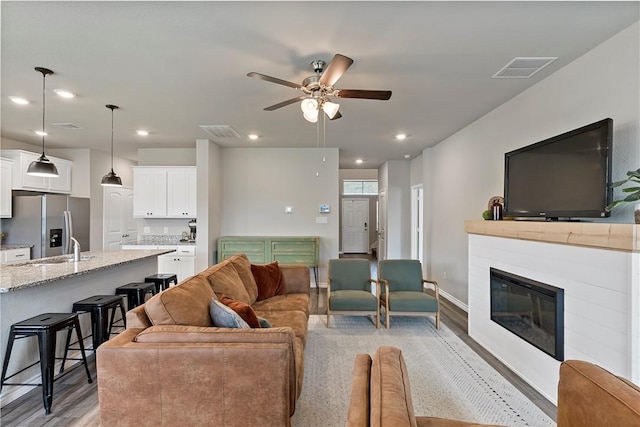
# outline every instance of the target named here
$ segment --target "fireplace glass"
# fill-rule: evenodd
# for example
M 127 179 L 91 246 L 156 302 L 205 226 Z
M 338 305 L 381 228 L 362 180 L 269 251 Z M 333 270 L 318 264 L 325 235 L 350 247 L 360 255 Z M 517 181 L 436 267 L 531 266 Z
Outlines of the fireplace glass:
M 564 323 L 563 319 L 564 301 L 564 290 L 549 285 L 490 267 L 490 288 L 491 320 L 503 327 L 534 346 L 560 361 L 564 361 Z

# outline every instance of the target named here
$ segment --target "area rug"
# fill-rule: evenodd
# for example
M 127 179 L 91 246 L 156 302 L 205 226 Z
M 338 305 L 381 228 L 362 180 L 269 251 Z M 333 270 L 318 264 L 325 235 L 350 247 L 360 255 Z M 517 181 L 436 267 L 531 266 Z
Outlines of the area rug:
M 390 329 L 376 329 L 371 320 L 363 316 L 332 316 L 330 329 L 325 326 L 326 316 L 313 314 L 310 318 L 305 357 L 303 390 L 297 402 L 293 423 L 293 427 L 336 427 L 345 425 L 350 394 L 352 373 L 356 354 L 361 353 L 373 354 L 380 345 L 391 345 L 401 349 L 407 365 L 410 381 L 413 403 L 416 415 L 449 418 L 475 422 L 511 426 L 555 426 L 555 422 L 537 407 L 444 325 L 437 331 L 432 319 L 417 317 L 392 317 Z

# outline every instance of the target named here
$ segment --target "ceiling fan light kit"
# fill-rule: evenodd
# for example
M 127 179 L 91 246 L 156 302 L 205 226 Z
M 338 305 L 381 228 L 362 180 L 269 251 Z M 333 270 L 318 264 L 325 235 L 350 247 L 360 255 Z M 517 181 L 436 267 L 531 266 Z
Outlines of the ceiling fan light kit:
M 46 76 L 53 73 L 53 71 L 49 69 L 41 67 L 35 67 L 35 71 L 42 73 L 43 77 L 43 92 L 42 115 L 42 154 L 38 159 L 30 163 L 27 170 L 27 174 L 29 175 L 41 177 L 58 177 L 59 175 L 56 166 L 46 157 L 44 141 L 46 133 L 45 130 L 45 99 L 46 91 L 45 86 Z
M 316 74 L 305 78 L 301 85 L 274 77 L 255 72 L 249 72 L 246 76 L 286 86 L 302 91 L 305 95 L 294 98 L 263 108 L 267 111 L 272 111 L 297 102 L 302 102 L 301 107 L 304 119 L 316 124 L 319 109 L 325 112 L 331 121 L 342 117 L 338 110 L 340 105 L 331 101 L 329 97 L 369 99 L 380 100 L 389 100 L 393 92 L 378 90 L 337 89 L 333 86 L 343 74 L 353 63 L 352 59 L 340 54 L 336 54 L 328 65 L 322 60 L 315 60 L 311 62 L 311 67 Z

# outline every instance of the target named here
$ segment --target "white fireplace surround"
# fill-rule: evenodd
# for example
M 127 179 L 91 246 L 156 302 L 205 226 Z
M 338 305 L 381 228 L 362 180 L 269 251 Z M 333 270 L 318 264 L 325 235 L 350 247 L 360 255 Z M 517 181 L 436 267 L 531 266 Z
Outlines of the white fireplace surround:
M 640 378 L 640 253 L 638 249 L 639 227 L 631 224 L 535 224 L 512 221 L 466 221 L 469 239 L 469 335 L 550 400 L 557 404 L 557 387 L 560 362 L 510 332 L 490 319 L 489 268 L 493 267 L 564 289 L 564 345 L 565 359 L 587 360 L 639 384 Z

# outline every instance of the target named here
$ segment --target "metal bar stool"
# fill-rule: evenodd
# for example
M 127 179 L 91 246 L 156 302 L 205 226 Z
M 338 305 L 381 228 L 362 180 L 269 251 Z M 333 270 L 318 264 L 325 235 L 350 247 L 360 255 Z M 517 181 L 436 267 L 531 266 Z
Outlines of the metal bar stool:
M 156 293 L 158 293 L 169 288 L 172 281 L 174 285 L 178 283 L 177 276 L 176 274 L 156 274 L 149 276 L 145 277 L 145 282 L 151 282 L 155 284 L 156 288 Z
M 68 359 L 82 361 L 86 371 L 88 382 L 92 384 L 92 379 L 90 374 L 82 341 L 82 335 L 77 313 L 45 313 L 11 325 L 7 348 L 3 364 L 0 386 L 0 392 L 4 385 L 37 386 L 42 386 L 43 400 L 46 415 L 50 414 L 53 397 L 53 382 L 63 376 L 54 377 L 55 360 L 60 359 L 55 357 L 56 343 L 56 333 L 61 330 L 74 328 L 80 344 L 80 349 L 82 358 Z M 38 361 L 7 377 L 6 375 L 14 340 L 37 335 L 39 350 L 39 360 L 41 371 L 41 384 L 15 383 L 9 383 L 5 381 L 38 364 Z
M 127 295 L 127 310 L 130 310 L 144 303 L 146 294 L 148 293 L 155 294 L 156 285 L 153 283 L 149 283 L 146 282 L 142 283 L 130 283 L 116 288 L 115 293 L 117 295 Z
M 74 303 L 72 311 L 75 313 L 79 313 L 87 312 L 91 314 L 92 328 L 92 350 L 95 352 L 99 345 L 108 340 L 113 333 L 112 331 L 114 324 L 116 310 L 119 308 L 122 321 L 126 329 L 126 315 L 124 307 L 123 297 L 118 295 L 96 295 Z M 68 331 L 62 366 L 60 372 L 64 371 L 65 362 L 67 357 L 67 353 L 70 348 L 71 335 Z M 112 312 L 109 321 L 109 310 Z

